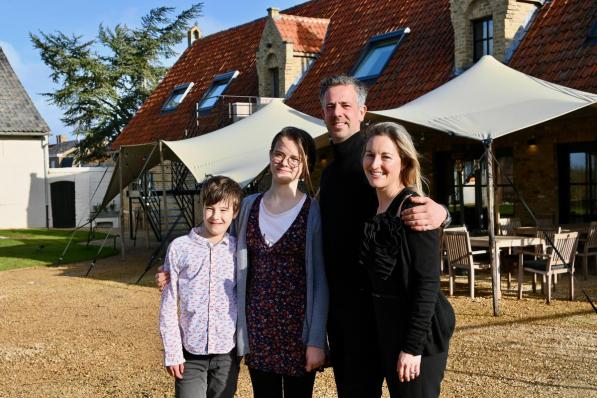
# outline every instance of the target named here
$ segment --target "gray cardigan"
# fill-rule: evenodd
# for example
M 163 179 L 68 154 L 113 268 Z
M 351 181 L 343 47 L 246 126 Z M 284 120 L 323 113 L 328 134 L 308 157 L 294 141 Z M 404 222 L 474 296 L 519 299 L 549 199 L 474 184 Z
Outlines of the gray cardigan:
M 322 249 L 320 211 L 316 201 L 311 199 L 306 232 L 307 239 L 305 247 L 306 253 L 306 303 L 303 336 L 303 340 L 306 345 L 317 347 L 327 350 L 326 329 L 329 299 Z M 259 193 L 246 197 L 242 202 L 239 214 L 233 226 L 233 233 L 236 233 L 237 241 L 237 303 L 238 307 L 237 330 L 237 352 L 240 357 L 250 352 L 247 329 L 245 308 L 246 304 L 246 288 L 249 263 L 246 238 L 246 234 L 249 215 L 253 204 Z

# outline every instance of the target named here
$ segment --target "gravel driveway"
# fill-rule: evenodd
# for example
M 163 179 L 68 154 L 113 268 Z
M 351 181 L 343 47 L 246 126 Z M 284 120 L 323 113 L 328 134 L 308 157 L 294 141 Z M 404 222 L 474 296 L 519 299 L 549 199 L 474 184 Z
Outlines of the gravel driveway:
M 118 257 L 100 260 L 89 278 L 82 277 L 89 264 L 80 264 L 56 268 L 32 268 L 0 272 L 0 397 L 162 397 L 173 396 L 172 382 L 162 367 L 161 345 L 157 330 L 158 290 L 152 286 L 151 275 L 139 286 L 131 284 L 141 273 L 149 256 L 149 251 L 133 250 L 124 262 Z M 526 298 L 520 301 L 514 299 L 513 293 L 506 292 L 502 301 L 504 316 L 492 317 L 489 283 L 481 277 L 479 295 L 474 301 L 466 298 L 465 277 L 460 281 L 458 295 L 451 300 L 457 315 L 457 330 L 453 339 L 442 397 L 597 397 L 597 316 L 579 292 L 584 287 L 597 301 L 597 276 L 593 275 L 586 283 L 579 278 L 577 293 L 583 300 L 572 302 L 557 299 L 549 306 L 537 295 L 525 292 Z M 335 397 L 332 372 L 327 371 L 317 377 L 314 397 Z M 237 397 L 252 397 L 247 371 L 243 370 Z M 556 291 L 556 297 L 565 297 L 568 287 L 567 279 L 563 279 Z

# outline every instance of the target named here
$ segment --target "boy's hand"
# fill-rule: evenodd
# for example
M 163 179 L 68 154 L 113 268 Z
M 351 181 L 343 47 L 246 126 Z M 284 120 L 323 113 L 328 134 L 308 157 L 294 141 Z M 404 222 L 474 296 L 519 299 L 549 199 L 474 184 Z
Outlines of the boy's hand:
M 307 346 L 306 355 L 306 364 L 305 369 L 308 373 L 315 370 L 323 365 L 325 360 L 325 354 L 322 348 L 315 347 L 311 346 Z
M 170 280 L 170 276 L 169 272 L 165 272 L 162 265 L 158 267 L 157 272 L 155 275 L 155 280 L 160 292 L 164 289 L 169 282 Z
M 184 362 L 180 364 L 168 366 L 166 368 L 168 372 L 171 376 L 176 378 L 179 379 L 183 379 L 184 367 Z
M 412 195 L 408 198 L 413 204 L 418 205 L 401 212 L 401 217 L 405 224 L 406 224 L 416 231 L 423 231 L 436 229 L 440 227 L 447 217 L 447 212 L 445 208 L 428 197 L 421 197 Z

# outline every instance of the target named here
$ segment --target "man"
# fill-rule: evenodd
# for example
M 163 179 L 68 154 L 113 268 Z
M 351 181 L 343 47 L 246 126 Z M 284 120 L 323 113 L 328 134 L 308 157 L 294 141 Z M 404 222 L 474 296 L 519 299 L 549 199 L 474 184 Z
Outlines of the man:
M 320 98 L 324 120 L 331 139 L 334 159 L 323 172 L 320 187 L 320 203 L 322 218 L 323 248 L 330 293 L 330 306 L 328 322 L 328 339 L 330 344 L 331 356 L 339 398 L 353 397 L 366 398 L 380 397 L 383 375 L 377 355 L 377 346 L 372 303 L 364 283 L 368 278 L 358 263 L 360 244 L 364 221 L 376 212 L 377 200 L 374 189 L 369 186 L 362 168 L 362 156 L 365 140 L 360 130 L 367 109 L 365 103 L 367 92 L 365 86 L 355 78 L 341 75 L 324 79 L 320 86 Z M 411 197 L 411 201 L 420 205 L 404 211 L 402 217 L 406 224 L 416 230 L 436 229 L 448 218 L 447 209 L 428 198 Z

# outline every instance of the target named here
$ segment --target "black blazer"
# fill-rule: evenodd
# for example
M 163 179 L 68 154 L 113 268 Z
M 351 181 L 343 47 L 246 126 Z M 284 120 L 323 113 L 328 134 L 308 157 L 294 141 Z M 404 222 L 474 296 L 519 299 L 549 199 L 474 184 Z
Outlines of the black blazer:
M 400 350 L 415 355 L 428 355 L 447 351 L 450 339 L 455 327 L 455 317 L 452 307 L 440 290 L 440 237 L 439 230 L 417 232 L 404 225 L 396 212 L 404 200 L 403 209 L 414 206 L 406 198 L 415 193 L 409 189 L 404 189 L 394 200 L 386 212 L 375 216 L 366 222 L 360 260 L 361 264 L 368 271 L 371 293 L 379 304 L 376 309 L 378 328 L 396 328 L 395 334 Z

